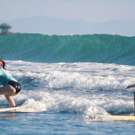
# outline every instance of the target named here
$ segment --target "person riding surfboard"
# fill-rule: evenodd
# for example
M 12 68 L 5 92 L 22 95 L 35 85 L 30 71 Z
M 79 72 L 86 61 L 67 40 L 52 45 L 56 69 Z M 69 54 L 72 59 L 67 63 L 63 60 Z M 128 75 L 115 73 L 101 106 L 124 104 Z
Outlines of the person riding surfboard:
M 0 95 L 4 95 L 8 102 L 10 108 L 11 107 L 15 107 L 16 105 L 15 101 L 13 97 L 14 96 L 20 92 L 21 88 L 20 82 L 19 84 L 18 81 L 6 70 L 5 65 L 6 67 L 6 62 L 4 60 L 0 59 Z

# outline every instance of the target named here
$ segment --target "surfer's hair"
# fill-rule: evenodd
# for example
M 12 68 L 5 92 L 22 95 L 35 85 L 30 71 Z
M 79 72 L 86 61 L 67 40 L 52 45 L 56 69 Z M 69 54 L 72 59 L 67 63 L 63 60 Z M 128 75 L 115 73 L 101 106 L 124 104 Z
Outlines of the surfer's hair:
M 5 69 L 6 64 L 4 60 L 2 59 L 0 59 L 0 61 L 2 64 L 3 69 Z

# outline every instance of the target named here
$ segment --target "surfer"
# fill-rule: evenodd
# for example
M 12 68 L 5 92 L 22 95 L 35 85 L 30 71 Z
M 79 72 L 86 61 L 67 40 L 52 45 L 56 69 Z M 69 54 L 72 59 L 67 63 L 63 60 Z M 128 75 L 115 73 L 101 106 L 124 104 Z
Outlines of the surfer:
M 15 101 L 13 97 L 15 95 L 19 93 L 21 89 L 21 86 L 18 82 L 5 68 L 6 64 L 4 60 L 0 59 L 0 87 L 1 85 L 0 90 L 0 95 L 4 95 L 8 102 L 9 106 L 10 107 L 14 107 L 16 106 Z

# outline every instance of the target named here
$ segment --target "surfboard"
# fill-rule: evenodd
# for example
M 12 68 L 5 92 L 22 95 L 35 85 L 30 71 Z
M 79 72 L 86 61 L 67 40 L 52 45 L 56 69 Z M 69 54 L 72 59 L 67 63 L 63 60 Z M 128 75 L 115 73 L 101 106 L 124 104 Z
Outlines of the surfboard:
M 19 107 L 6 108 L 0 108 L 0 112 L 26 112 L 26 108 L 24 111 L 24 107 L 23 109 L 20 105 L 20 107 L 18 106 Z
M 9 108 L 0 108 L 0 113 L 5 112 L 27 112 L 25 113 L 34 112 L 40 112 L 43 111 L 41 112 L 48 110 L 45 108 L 41 109 L 43 110 L 39 109 L 41 110 L 31 107 L 31 106 L 22 105 L 20 106 Z
M 37 111 L 31 108 L 30 108 L 23 106 L 17 106 L 19 107 L 6 108 L 0 108 L 0 113 L 5 112 L 37 112 Z
M 100 122 L 109 121 L 130 121 L 135 122 L 135 116 L 131 115 L 127 116 L 129 115 L 102 115 L 94 119 L 88 118 L 87 119 L 87 120 L 94 121 L 102 121 Z
M 112 115 L 108 117 L 110 118 L 109 119 L 113 121 L 135 121 L 135 116 L 129 115 L 130 116 L 124 115 Z

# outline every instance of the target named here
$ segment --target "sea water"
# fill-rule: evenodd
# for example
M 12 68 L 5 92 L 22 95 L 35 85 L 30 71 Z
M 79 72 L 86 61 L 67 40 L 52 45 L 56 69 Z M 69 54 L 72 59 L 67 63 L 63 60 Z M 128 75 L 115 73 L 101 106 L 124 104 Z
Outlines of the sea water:
M 0 113 L 0 135 L 56 135 L 106 135 L 110 134 L 115 135 L 133 135 L 135 132 L 135 123 L 131 122 L 117 121 L 118 122 L 110 121 L 106 121 L 102 120 L 100 116 L 108 117 L 108 116 L 113 114 L 122 115 L 133 115 L 134 111 L 133 104 L 133 93 L 134 89 L 125 89 L 130 84 L 135 83 L 135 67 L 133 66 L 113 64 L 93 63 L 49 63 L 37 63 L 22 61 L 7 61 L 7 68 L 17 80 L 21 83 L 22 87 L 22 91 L 14 97 L 18 106 L 26 106 L 26 113 L 20 113 L 10 112 Z M 4 97 L 1 96 L 0 101 L 0 107 L 8 107 L 7 103 Z M 27 108 L 31 110 L 31 112 L 27 112 Z

